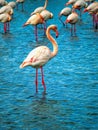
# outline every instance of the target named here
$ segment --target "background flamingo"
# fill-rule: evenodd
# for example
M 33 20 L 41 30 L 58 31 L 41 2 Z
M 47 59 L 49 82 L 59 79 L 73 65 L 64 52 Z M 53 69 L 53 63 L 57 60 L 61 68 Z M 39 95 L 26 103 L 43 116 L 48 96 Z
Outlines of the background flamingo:
M 44 10 L 46 9 L 48 2 L 48 0 L 46 0 L 44 6 L 39 7 L 34 10 L 31 14 L 32 15 L 36 13 L 40 13 Z
M 35 33 L 36 41 L 38 41 L 38 37 L 37 26 L 39 24 L 43 24 L 44 22 L 44 18 L 38 13 L 35 14 L 31 16 L 30 17 L 25 23 L 23 26 L 31 25 L 35 26 Z
M 53 30 L 56 34 L 57 37 L 58 35 L 57 27 L 55 25 L 51 25 L 47 28 L 46 33 L 47 37 L 51 42 L 53 46 L 53 50 L 51 53 L 51 50 L 46 46 L 40 46 L 31 51 L 23 62 L 20 66 L 20 68 L 23 68 L 27 66 L 33 66 L 31 67 L 36 68 L 36 77 L 35 81 L 36 87 L 36 92 L 38 92 L 38 68 L 42 69 L 41 70 L 42 78 L 42 82 L 44 89 L 45 92 L 46 90 L 46 86 L 44 80 L 44 76 L 42 67 L 52 58 L 58 53 L 58 47 L 57 43 L 53 37 L 51 36 L 50 31 L 51 30 Z
M 78 23 L 79 17 L 79 15 L 75 12 L 73 12 L 67 17 L 66 22 L 66 23 L 70 23 L 71 25 L 71 36 L 75 36 L 76 34 L 76 26 L 75 28 L 77 21 Z
M 61 18 L 63 16 L 67 17 L 69 14 L 71 14 L 72 10 L 70 7 L 66 7 L 61 10 L 59 14 L 59 20 L 61 21 L 63 25 L 65 26 L 65 24 Z M 66 24 L 66 25 L 68 25 Z M 67 27 L 67 26 L 66 27 Z
M 5 34 L 8 30 L 9 32 L 9 22 L 10 22 L 12 18 L 10 17 L 12 16 L 7 13 L 2 13 L 4 14 L 0 14 L 0 22 L 4 23 L 4 32 Z
M 47 27 L 46 23 L 48 20 L 53 18 L 53 13 L 45 9 L 46 10 L 43 10 L 40 14 L 44 19 L 45 23 L 44 21 L 44 33 L 46 33 L 46 25 Z

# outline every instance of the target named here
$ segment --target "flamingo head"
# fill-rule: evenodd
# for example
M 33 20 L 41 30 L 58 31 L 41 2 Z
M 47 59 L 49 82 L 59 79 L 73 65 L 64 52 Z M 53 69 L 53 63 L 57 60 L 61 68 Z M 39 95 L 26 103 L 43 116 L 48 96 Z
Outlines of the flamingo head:
M 59 34 L 57 28 L 57 26 L 53 25 L 53 29 L 56 34 L 56 38 L 57 38 Z
M 21 69 L 27 66 L 31 66 L 32 64 L 32 62 L 30 61 L 24 61 L 20 66 Z

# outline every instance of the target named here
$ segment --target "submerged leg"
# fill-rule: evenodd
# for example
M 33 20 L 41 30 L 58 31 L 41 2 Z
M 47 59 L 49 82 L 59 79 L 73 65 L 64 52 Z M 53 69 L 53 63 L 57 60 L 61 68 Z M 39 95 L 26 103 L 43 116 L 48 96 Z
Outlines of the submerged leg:
M 10 25 L 8 21 L 7 23 L 7 31 L 9 31 L 10 27 Z
M 36 77 L 35 81 L 36 87 L 36 92 L 38 92 L 38 69 L 36 69 Z
M 74 23 L 73 28 L 74 32 L 74 36 L 76 36 L 76 25 Z
M 36 41 L 38 41 L 38 36 L 37 29 L 37 25 L 35 25 L 35 33 Z
M 44 80 L 43 68 L 41 67 L 39 68 L 41 68 L 42 80 L 42 84 L 44 88 L 44 91 L 46 91 L 46 86 Z
M 4 33 L 6 33 L 6 29 L 7 27 L 6 23 L 4 23 Z
M 73 25 L 71 23 L 71 36 L 73 36 Z
M 59 19 L 63 25 L 64 27 L 65 25 L 65 24 L 61 18 L 60 16 Z
M 44 35 L 46 35 L 46 30 L 47 26 L 45 21 L 44 26 Z
M 24 11 L 24 2 L 20 3 L 22 4 L 22 11 Z

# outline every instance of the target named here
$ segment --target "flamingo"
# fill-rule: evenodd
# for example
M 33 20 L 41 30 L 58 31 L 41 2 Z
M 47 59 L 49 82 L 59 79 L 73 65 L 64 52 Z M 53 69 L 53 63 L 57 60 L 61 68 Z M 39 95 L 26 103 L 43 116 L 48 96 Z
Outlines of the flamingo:
M 84 9 L 84 13 L 87 12 L 92 15 L 93 23 L 93 27 L 96 26 L 97 20 L 95 19 L 98 19 L 97 17 L 98 17 L 96 14 L 98 11 L 98 2 L 96 1 L 92 2 L 94 3 L 89 4 L 87 8 Z
M 0 14 L 5 13 L 7 13 L 11 15 L 13 14 L 13 9 L 10 5 L 6 5 L 0 8 Z
M 37 25 L 39 24 L 43 24 L 44 22 L 44 18 L 38 13 L 35 14 L 31 16 L 30 17 L 25 23 L 23 26 L 23 27 L 28 25 L 32 25 L 35 26 L 35 33 L 36 41 L 38 41 Z
M 47 38 L 50 40 L 53 46 L 53 51 L 52 51 L 46 46 L 41 46 L 37 47 L 30 52 L 26 58 L 22 63 L 20 66 L 20 68 L 23 68 L 27 66 L 32 66 L 30 67 L 36 68 L 36 77 L 35 81 L 36 87 L 36 92 L 38 92 L 38 68 L 42 69 L 41 70 L 42 80 L 42 84 L 44 88 L 44 92 L 46 92 L 46 86 L 44 81 L 43 66 L 51 59 L 57 55 L 58 51 L 58 47 L 57 43 L 50 33 L 51 29 L 52 30 L 56 33 L 56 37 L 58 36 L 58 32 L 57 27 L 56 25 L 52 25 L 48 26 L 48 27 L 46 31 Z
M 43 10 L 40 14 L 44 19 L 45 23 L 44 21 L 44 32 L 46 32 L 46 23 L 48 20 L 53 18 L 53 13 L 45 9 L 46 10 Z
M 2 13 L 4 14 L 0 14 L 0 22 L 4 23 L 4 32 L 5 34 L 8 30 L 9 32 L 9 22 L 10 22 L 12 18 L 10 17 L 12 16 L 7 13 Z
M 70 0 L 64 5 L 68 6 L 67 5 L 73 4 L 72 5 L 78 0 Z
M 67 17 L 70 13 L 71 15 L 72 9 L 70 7 L 66 7 L 62 9 L 59 14 L 59 19 L 65 27 L 65 23 L 62 21 L 61 17 L 63 16 Z
M 94 2 L 87 6 L 88 7 L 84 9 L 84 12 L 88 12 L 95 8 L 97 5 L 98 7 L 98 2 L 96 1 Z
M 88 4 L 83 0 L 80 0 L 76 1 L 73 5 L 73 9 L 78 9 L 80 12 L 80 16 L 81 18 L 81 13 L 82 9 L 87 7 Z
M 71 34 L 72 36 L 75 35 L 76 31 L 76 27 L 75 26 L 79 19 L 79 15 L 75 12 L 73 12 L 69 15 L 68 16 L 65 22 L 68 23 L 72 24 L 71 25 Z
M 34 10 L 31 14 L 32 15 L 36 13 L 40 13 L 44 10 L 46 9 L 48 2 L 48 0 L 46 0 L 44 6 L 39 7 Z
M 17 6 L 17 10 L 18 8 L 18 4 L 22 4 L 22 12 L 24 9 L 24 4 L 25 0 L 16 0 Z
M 13 8 L 17 7 L 16 6 L 16 2 L 12 1 L 7 4 Z
M 0 0 L 0 6 L 3 6 L 7 4 L 8 2 L 4 0 Z

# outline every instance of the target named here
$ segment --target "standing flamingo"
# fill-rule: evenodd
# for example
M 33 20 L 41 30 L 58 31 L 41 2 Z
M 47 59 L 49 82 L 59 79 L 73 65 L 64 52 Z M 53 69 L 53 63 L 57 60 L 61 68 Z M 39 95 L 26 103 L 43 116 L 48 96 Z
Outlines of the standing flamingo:
M 72 24 L 71 25 L 71 35 L 73 36 L 77 34 L 75 34 L 76 32 L 76 27 L 75 26 L 79 19 L 79 15 L 75 12 L 72 12 L 67 18 L 65 22 L 68 23 Z
M 80 18 L 82 14 L 82 9 L 87 7 L 88 4 L 83 0 L 77 0 L 73 5 L 73 9 L 78 9 L 80 14 Z
M 7 4 L 8 2 L 4 0 L 0 0 L 0 6 L 3 6 Z
M 34 10 L 31 14 L 32 15 L 36 13 L 40 13 L 44 10 L 46 9 L 48 2 L 48 0 L 46 0 L 44 6 L 39 7 Z
M 43 10 L 40 14 L 44 19 L 45 23 L 44 21 L 44 33 L 46 33 L 46 23 L 48 20 L 53 18 L 53 13 L 45 9 L 46 10 Z
M 59 19 L 65 27 L 65 23 L 62 21 L 61 17 L 63 16 L 67 17 L 70 13 L 71 15 L 72 9 L 70 7 L 66 7 L 62 9 L 59 14 Z M 67 27 L 67 26 L 66 25 L 66 27 Z
M 44 18 L 38 13 L 35 14 L 31 16 L 30 17 L 25 23 L 23 26 L 31 25 L 35 26 L 35 33 L 36 41 L 38 41 L 38 37 L 37 26 L 39 24 L 43 24 L 44 22 Z
M 10 22 L 12 18 L 10 17 L 12 16 L 7 13 L 2 13 L 4 14 L 0 14 L 0 22 L 4 23 L 4 32 L 5 34 L 8 30 L 9 32 L 9 22 Z
M 92 2 L 94 3 L 89 4 L 87 8 L 84 9 L 84 12 L 89 12 L 89 14 L 91 14 L 93 21 L 93 27 L 96 28 L 95 25 L 96 27 L 96 23 L 98 23 L 97 19 L 98 21 L 98 16 L 96 14 L 98 11 L 98 2 L 96 1 Z
M 53 30 L 56 34 L 56 38 L 58 35 L 57 27 L 55 25 L 51 25 L 47 28 L 46 33 L 47 37 L 51 42 L 53 46 L 53 51 L 52 51 L 46 46 L 40 46 L 31 51 L 23 62 L 20 66 L 20 68 L 23 68 L 27 66 L 33 66 L 31 67 L 36 68 L 36 77 L 35 81 L 36 87 L 36 92 L 38 92 L 38 68 L 42 69 L 41 70 L 42 78 L 42 84 L 44 88 L 44 93 L 46 90 L 46 86 L 44 81 L 43 66 L 51 59 L 55 56 L 57 55 L 58 51 L 58 47 L 57 43 L 53 37 L 51 36 L 50 31 Z

